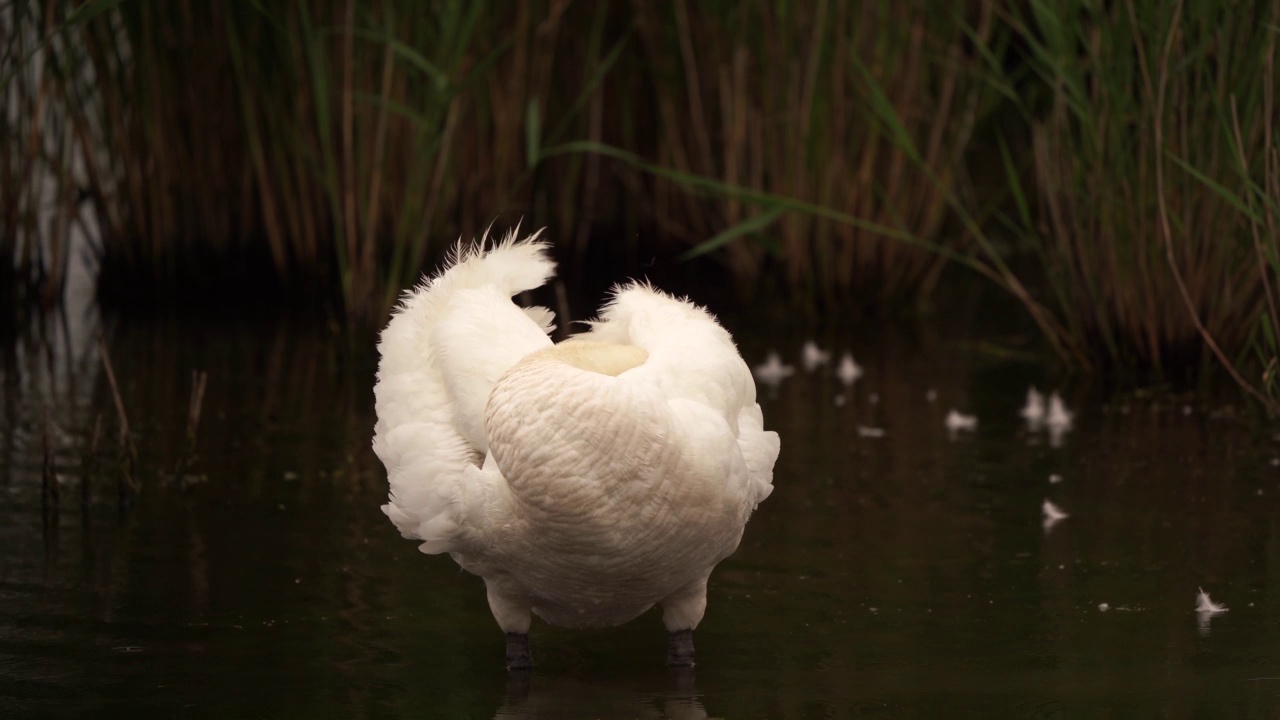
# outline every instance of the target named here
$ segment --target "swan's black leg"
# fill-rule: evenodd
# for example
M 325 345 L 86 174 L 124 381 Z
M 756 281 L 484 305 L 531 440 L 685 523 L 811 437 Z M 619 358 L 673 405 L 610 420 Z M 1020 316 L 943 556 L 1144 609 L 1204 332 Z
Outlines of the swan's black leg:
M 686 630 L 672 631 L 669 634 L 667 665 L 675 667 L 694 667 L 694 657 L 693 632 L 690 628 Z
M 509 632 L 506 635 L 506 669 L 511 670 L 527 670 L 533 668 L 533 661 L 528 634 Z

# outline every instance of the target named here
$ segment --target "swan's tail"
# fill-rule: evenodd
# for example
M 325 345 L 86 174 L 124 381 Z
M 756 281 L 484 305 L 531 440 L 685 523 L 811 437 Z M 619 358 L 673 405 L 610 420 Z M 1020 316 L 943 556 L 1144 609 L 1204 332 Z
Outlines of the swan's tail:
M 480 465 L 489 445 L 483 426 L 483 409 L 489 393 L 499 376 L 526 354 L 550 345 L 553 314 L 544 308 L 522 308 L 511 302 L 514 294 L 541 286 L 555 272 L 545 244 L 537 241 L 538 233 L 517 242 L 515 230 L 493 247 L 456 248 L 446 269 L 406 294 L 379 339 L 381 359 L 374 391 L 377 417 L 373 447 L 389 473 L 390 502 L 382 508 L 404 536 L 423 540 L 423 552 L 443 552 L 452 550 L 462 528 L 461 517 L 482 488 L 470 487 L 484 476 L 467 470 Z

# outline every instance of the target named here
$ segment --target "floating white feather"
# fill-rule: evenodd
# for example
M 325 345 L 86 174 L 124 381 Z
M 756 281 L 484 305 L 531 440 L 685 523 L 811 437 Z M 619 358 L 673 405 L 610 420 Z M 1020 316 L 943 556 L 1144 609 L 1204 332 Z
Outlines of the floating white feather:
M 1021 417 L 1034 429 L 1039 427 L 1044 420 L 1045 416 L 1045 398 L 1034 386 L 1030 386 L 1027 391 L 1025 403 L 1020 412 Z
M 760 382 L 771 387 L 775 387 L 794 373 L 794 367 L 783 363 L 778 353 L 771 350 L 767 355 L 764 363 L 756 366 L 752 371 L 755 378 Z
M 846 385 L 852 385 L 856 380 L 862 376 L 863 372 L 862 368 L 857 364 L 851 354 L 845 353 L 842 357 L 836 369 L 836 375 L 840 382 Z
M 968 415 L 961 413 L 955 409 L 951 409 L 944 420 L 944 424 L 947 430 L 953 433 L 960 431 L 972 431 L 976 429 L 978 422 L 978 418 L 973 415 Z
M 1069 517 L 1069 514 L 1065 512 L 1059 507 L 1048 499 L 1045 499 L 1042 504 L 1043 527 L 1046 531 L 1051 529 L 1056 524 Z
M 1070 516 L 1065 512 L 1052 501 L 1045 499 L 1042 504 L 1042 512 L 1046 520 L 1061 520 Z
M 1073 413 L 1067 409 L 1060 395 L 1056 391 L 1050 395 L 1048 406 L 1048 410 L 1045 417 L 1045 424 L 1051 430 L 1058 429 L 1063 431 L 1071 429 L 1073 421 Z
M 1196 612 L 1211 615 L 1227 612 L 1228 608 L 1225 605 L 1213 602 L 1209 595 L 1202 588 L 1198 588 L 1198 593 L 1196 603 Z
M 802 365 L 806 372 L 811 372 L 821 365 L 825 365 L 830 360 L 830 352 L 822 350 L 813 340 L 806 340 L 802 347 L 802 355 L 801 359 Z

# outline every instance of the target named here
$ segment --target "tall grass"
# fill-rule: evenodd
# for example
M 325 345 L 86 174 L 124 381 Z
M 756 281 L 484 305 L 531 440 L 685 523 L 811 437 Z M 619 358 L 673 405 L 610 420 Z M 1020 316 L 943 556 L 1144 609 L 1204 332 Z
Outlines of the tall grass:
M 105 291 L 173 292 L 209 280 L 209 269 L 234 261 L 260 268 L 292 290 L 338 285 L 349 314 L 374 317 L 387 306 L 389 290 L 410 281 L 443 239 L 479 229 L 501 211 L 516 211 L 559 226 L 580 248 L 598 227 L 644 229 L 693 247 L 729 228 L 778 243 L 727 243 L 721 256 L 746 287 L 776 263 L 785 268 L 785 285 L 848 298 L 860 294 L 882 308 L 927 295 L 945 262 L 941 256 L 885 238 L 884 227 L 906 237 L 937 239 L 946 221 L 945 195 L 963 186 L 969 138 L 996 97 L 974 73 L 981 63 L 965 44 L 998 42 L 993 1 L 974 2 L 970 12 L 930 13 L 923 4 L 854 6 L 827 2 L 790 8 L 765 4 L 521 3 L 309 2 L 280 6 L 251 2 L 90 2 L 75 11 L 93 18 L 70 24 L 66 10 L 28 6 L 69 43 L 87 48 L 79 81 L 68 86 L 62 106 L 79 128 L 89 190 L 104 226 L 103 273 Z M 849 226 L 779 209 L 761 212 L 739 197 L 689 194 L 685 183 L 646 176 L 591 153 L 544 157 L 540 149 L 569 141 L 597 142 L 635 149 L 674 173 L 833 208 L 865 222 Z M 866 109 L 875 102 L 900 107 L 901 127 L 887 127 Z M 921 158 L 909 159 L 892 134 L 918 134 Z M 939 182 L 921 183 L 921 163 Z
M 1278 4 L 1265 0 L 1235 4 L 1076 0 L 971 0 L 963 4 L 688 2 L 309 0 L 297 3 L 95 0 L 74 4 L 14 0 L 0 14 L 7 104 L 0 153 L 2 283 L 27 297 L 57 298 L 65 271 L 65 231 L 84 199 L 98 219 L 102 291 L 152 298 L 226 292 L 245 278 L 298 297 L 336 299 L 351 320 L 376 319 L 450 241 L 480 232 L 500 214 L 549 226 L 571 256 L 594 242 L 630 243 L 639 232 L 722 262 L 744 291 L 765 283 L 823 305 L 856 303 L 879 314 L 926 301 L 948 263 L 965 264 L 1012 293 L 1063 356 L 1084 367 L 1173 372 L 1219 360 L 1249 384 L 1275 385 L 1279 342 L 1275 70 Z M 36 212 L 49 197 L 60 212 Z
M 0 329 L 14 323 L 16 310 L 32 302 L 48 307 L 60 298 L 67 271 L 68 253 L 65 241 L 80 197 L 73 177 L 77 164 L 77 136 L 62 102 L 68 85 L 76 81 L 78 50 L 56 35 L 51 10 L 54 3 L 14 3 L 0 7 L 0 86 L 4 93 L 0 125 L 0 208 L 0 300 L 6 307 L 0 314 Z
M 777 222 L 767 233 L 788 284 L 820 294 L 859 298 L 869 305 L 900 306 L 928 296 L 946 258 L 885 235 L 883 227 L 913 238 L 937 241 L 947 224 L 947 195 L 968 191 L 966 161 L 974 132 L 996 105 L 998 96 L 980 76 L 982 61 L 971 47 L 976 42 L 1000 54 L 1005 39 L 995 21 L 995 3 L 984 0 L 940 9 L 925 3 L 683 3 L 636 6 L 636 31 L 652 70 L 658 126 L 652 160 L 671 171 L 721 180 L 724 184 L 837 209 L 864 222 L 856 225 L 796 212 L 767 214 L 730 192 L 711 202 L 688 193 L 683 184 L 660 178 L 653 183 L 654 211 L 668 233 L 696 243 L 754 217 L 758 225 Z M 754 282 L 766 260 L 766 248 L 758 243 L 733 243 L 726 247 L 727 262 L 744 283 Z M 896 108 L 892 124 L 874 110 L 880 106 Z
M 1004 157 L 1015 196 L 1014 231 L 1041 262 L 1047 301 L 1061 320 L 1069 342 L 1100 367 L 1170 370 L 1208 361 L 1206 338 L 1236 353 L 1246 346 L 1264 307 L 1275 269 L 1260 261 L 1275 254 L 1275 233 L 1255 232 L 1261 200 L 1247 213 L 1246 199 L 1275 184 L 1272 133 L 1280 119 L 1274 104 L 1277 6 L 1272 2 L 1232 6 L 1196 0 L 1185 4 L 1035 0 L 1006 7 L 1006 20 L 1025 46 L 1032 75 L 1010 79 L 1022 92 L 1015 96 L 1029 126 L 1029 159 L 1023 164 L 1014 160 L 1020 149 L 1016 139 L 1005 142 Z
M 385 310 L 390 289 L 406 285 L 423 265 L 430 239 L 457 232 L 461 204 L 483 205 L 487 214 L 504 207 L 507 182 L 484 183 L 483 171 L 467 175 L 467 165 L 507 167 L 509 163 L 484 161 L 467 155 L 501 150 L 482 141 L 476 102 L 496 58 L 511 46 L 509 39 L 490 45 L 477 37 L 493 38 L 494 20 L 484 21 L 485 4 L 449 1 L 425 6 L 411 2 L 308 2 L 275 6 L 249 2 L 213 4 L 183 1 L 171 3 L 124 3 L 110 14 L 115 22 L 86 25 L 81 34 L 91 49 L 100 102 L 86 122 L 103 132 L 94 152 L 109 173 L 101 184 L 104 213 L 116 212 L 104 258 L 103 282 L 139 276 L 181 286 L 206 274 L 209 253 L 220 263 L 247 256 L 249 265 L 269 269 L 288 291 L 303 293 L 337 285 L 348 316 L 373 317 Z M 526 60 L 536 49 L 505 53 L 508 64 Z M 539 21 L 527 7 L 517 24 Z
M 37 109 L 49 99 L 39 74 L 62 69 L 54 103 L 68 130 L 67 153 L 49 164 L 91 197 L 102 228 L 101 279 L 103 293 L 161 297 L 227 289 L 236 284 L 276 285 L 284 292 L 324 298 L 336 286 L 348 317 L 379 318 L 399 288 L 415 280 L 432 252 L 456 237 L 483 229 L 500 211 L 527 211 L 531 194 L 525 150 L 526 113 L 573 102 L 575 95 L 556 92 L 555 72 L 578 69 L 572 58 L 556 61 L 558 45 L 572 50 L 600 35 L 561 42 L 558 30 L 568 2 L 531 2 L 504 13 L 505 6 L 459 1 L 425 4 L 404 0 L 291 3 L 116 2 L 92 1 L 78 6 L 15 2 L 32 26 L 52 28 L 42 56 L 31 57 L 24 44 L 41 45 L 38 33 L 11 33 L 5 68 L 21 67 L 26 85 L 11 94 Z M 4 199 L 24 194 L 32 159 L 17 142 L 8 141 Z M 38 112 L 23 108 L 8 113 L 40 132 L 50 123 Z M 6 248 L 6 256 L 23 257 L 31 251 Z

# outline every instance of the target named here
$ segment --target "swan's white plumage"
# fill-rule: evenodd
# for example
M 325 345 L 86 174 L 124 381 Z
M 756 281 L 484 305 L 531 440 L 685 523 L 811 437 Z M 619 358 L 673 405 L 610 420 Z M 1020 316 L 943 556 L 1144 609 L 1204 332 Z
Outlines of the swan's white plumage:
M 661 602 L 669 630 L 693 628 L 703 615 L 706 581 L 714 565 L 734 551 L 752 510 L 771 493 L 778 434 L 765 430 L 752 376 L 728 333 L 705 310 L 639 283 L 619 288 L 588 331 L 556 346 L 550 340 L 551 312 L 517 307 L 510 298 L 544 283 L 555 271 L 544 246 L 531 238 L 515 243 L 513 233 L 491 250 L 459 251 L 445 271 L 408 293 L 381 336 L 374 449 L 386 467 L 392 492 L 384 511 L 404 536 L 421 540 L 424 553 L 448 552 L 465 568 L 485 578 L 493 614 L 507 632 L 527 632 L 530 610 L 562 626 L 594 626 L 622 623 Z

